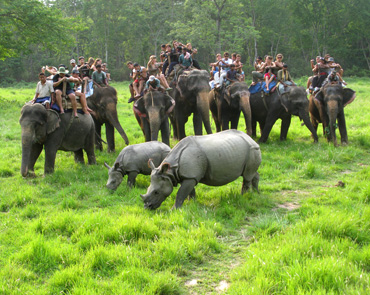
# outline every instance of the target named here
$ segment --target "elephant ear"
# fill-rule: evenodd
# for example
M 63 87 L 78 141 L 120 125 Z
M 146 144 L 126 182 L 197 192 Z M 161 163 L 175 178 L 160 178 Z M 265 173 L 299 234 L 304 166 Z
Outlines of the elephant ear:
M 141 117 L 145 117 L 147 116 L 145 112 L 145 106 L 144 95 L 144 97 L 143 97 L 139 99 L 134 103 L 133 108 L 134 112 L 140 116 Z
M 183 89 L 187 89 L 188 75 L 183 74 L 179 76 L 176 88 L 179 92 L 181 97 L 182 96 L 183 96 L 182 88 Z
M 349 104 L 352 103 L 356 96 L 356 92 L 351 89 L 348 88 L 344 88 L 346 89 L 343 89 L 343 107 L 344 107 Z
M 47 110 L 47 134 L 49 134 L 53 132 L 58 128 L 59 128 L 60 124 L 60 119 L 58 114 L 53 110 Z
M 166 114 L 167 114 L 171 113 L 175 105 L 175 100 L 170 96 L 166 94 L 165 95 L 165 108 Z
M 289 94 L 287 93 L 283 95 L 280 95 L 279 97 L 280 101 L 282 106 L 283 106 L 287 113 L 288 111 L 289 113 L 289 107 L 291 102 L 290 102 L 289 98 Z

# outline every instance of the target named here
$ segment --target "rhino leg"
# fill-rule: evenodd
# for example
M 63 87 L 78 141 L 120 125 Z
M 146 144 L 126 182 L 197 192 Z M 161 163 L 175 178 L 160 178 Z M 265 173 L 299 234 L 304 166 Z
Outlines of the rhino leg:
M 190 200 L 191 199 L 195 199 L 196 197 L 196 192 L 194 187 L 193 190 L 190 192 L 188 200 L 189 199 Z
M 246 193 L 249 189 L 252 183 L 253 189 L 254 187 L 259 194 L 258 186 L 259 180 L 259 175 L 257 171 L 256 173 L 252 180 L 248 180 L 248 179 L 243 177 L 243 183 L 241 193 L 242 194 Z
M 137 178 L 138 172 L 134 171 L 132 171 L 128 173 L 128 177 L 127 184 L 129 187 L 129 188 L 133 188 L 131 187 L 135 186 L 136 176 Z
M 259 178 L 259 174 L 257 171 L 256 174 L 252 180 L 252 185 L 256 190 L 259 194 L 260 193 L 258 187 L 259 180 L 260 176 Z
M 184 201 L 189 195 L 194 195 L 195 197 L 195 190 L 194 188 L 196 184 L 196 181 L 193 179 L 186 179 L 181 182 L 181 186 L 179 189 L 176 197 L 175 206 L 176 209 L 181 207 Z

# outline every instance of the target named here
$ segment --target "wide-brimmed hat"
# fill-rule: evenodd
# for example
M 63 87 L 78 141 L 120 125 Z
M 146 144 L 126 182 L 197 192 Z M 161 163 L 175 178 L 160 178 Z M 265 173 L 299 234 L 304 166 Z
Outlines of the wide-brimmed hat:
M 67 74 L 70 72 L 64 68 L 66 67 L 59 67 L 58 74 Z

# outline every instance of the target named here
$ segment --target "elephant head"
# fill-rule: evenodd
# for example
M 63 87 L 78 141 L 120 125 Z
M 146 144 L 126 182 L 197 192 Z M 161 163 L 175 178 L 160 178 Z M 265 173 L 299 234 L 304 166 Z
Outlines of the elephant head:
M 328 141 L 333 140 L 334 145 L 337 145 L 337 141 L 336 137 L 335 130 L 337 126 L 337 119 L 338 121 L 338 125 L 341 136 L 341 142 L 347 144 L 348 140 L 345 121 L 344 112 L 344 107 L 349 104 L 355 99 L 356 95 L 355 91 L 348 88 L 344 88 L 340 85 L 336 84 L 337 85 L 327 85 L 315 96 L 319 101 L 323 102 L 325 118 L 322 118 L 322 120 L 326 120 L 327 125 L 329 128 L 327 131 Z
M 306 126 L 312 134 L 315 142 L 318 142 L 318 138 L 317 133 L 310 120 L 309 113 L 309 100 L 307 99 L 307 95 L 305 90 L 303 87 L 291 86 L 286 93 L 280 96 L 280 101 L 282 105 L 286 111 L 293 115 L 299 116 L 300 120 L 302 120 Z
M 183 74 L 179 76 L 176 87 L 180 95 L 182 100 L 187 100 L 191 103 L 196 104 L 196 108 L 201 116 L 204 126 L 208 135 L 212 133 L 210 124 L 208 94 L 210 90 L 209 81 L 209 73 L 204 70 L 193 70 L 188 73 Z
M 245 119 L 245 123 L 248 135 L 251 136 L 252 134 L 252 117 L 250 103 L 250 94 L 248 86 L 245 82 L 235 82 L 230 86 L 229 91 L 226 91 L 225 99 L 229 106 L 233 108 L 239 108 L 243 113 Z
M 112 87 L 102 87 L 94 89 L 94 94 L 87 99 L 88 106 L 94 111 L 93 115 L 96 120 L 102 123 L 108 123 L 112 125 L 119 133 L 124 140 L 127 146 L 129 142 L 126 134 L 119 122 L 117 112 L 117 94 L 116 90 Z
M 32 105 L 26 105 L 22 108 L 21 112 L 21 116 L 19 121 L 22 129 L 22 157 L 21 172 L 22 176 L 26 177 L 28 173 L 28 165 L 30 158 L 32 147 L 32 145 L 37 144 L 43 145 L 46 139 L 47 135 L 55 131 L 59 126 L 59 122 L 60 122 L 58 114 L 52 110 L 47 110 L 40 104 L 36 104 Z
M 158 137 L 159 130 L 163 121 L 168 119 L 168 114 L 171 113 L 175 105 L 175 102 L 173 98 L 166 94 L 158 91 L 149 91 L 141 98 L 134 104 L 133 108 L 135 113 L 141 117 L 148 121 L 150 129 L 150 138 L 148 134 L 148 138 L 153 141 L 157 141 Z M 144 133 L 148 132 L 144 127 Z M 162 136 L 163 139 L 163 133 Z

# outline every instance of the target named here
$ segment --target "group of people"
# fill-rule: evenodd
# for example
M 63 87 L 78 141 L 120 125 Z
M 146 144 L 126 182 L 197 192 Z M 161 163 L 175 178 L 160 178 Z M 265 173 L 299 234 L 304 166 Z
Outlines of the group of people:
M 90 96 L 95 88 L 105 87 L 109 85 L 110 75 L 105 63 L 104 64 L 100 58 L 95 59 L 90 57 L 87 63 L 84 57 L 80 56 L 78 60 L 80 64 L 76 64 L 76 59 L 70 59 L 70 72 L 64 64 L 59 65 L 58 69 L 52 66 L 47 66 L 42 67 L 39 77 L 39 81 L 36 88 L 36 92 L 34 97 L 31 101 L 31 103 L 41 103 L 48 109 L 50 108 L 53 101 L 53 108 L 57 109 L 62 115 L 64 111 L 62 101 L 62 96 L 65 95 L 71 101 L 72 109 L 74 116 L 77 117 L 77 104 L 76 95 L 79 99 L 82 107 L 82 111 L 88 115 L 91 111 L 87 105 L 86 97 Z
M 347 85 L 343 78 L 343 70 L 339 63 L 335 63 L 334 58 L 327 54 L 323 57 L 319 56 L 316 57 L 316 65 L 313 59 L 310 61 L 313 74 L 313 76 L 309 77 L 307 83 L 307 93 L 318 93 L 322 87 L 328 84 L 338 84 L 343 86 Z
M 130 77 L 133 81 L 129 87 L 131 96 L 128 103 L 130 103 L 136 100 L 140 97 L 144 95 L 145 91 L 150 90 L 154 90 L 167 91 L 171 89 L 167 81 L 168 78 L 174 70 L 177 64 L 182 69 L 188 69 L 192 67 L 200 69 L 199 63 L 194 59 L 194 55 L 197 54 L 197 49 L 193 48 L 191 43 L 183 44 L 175 40 L 170 44 L 165 44 L 161 45 L 160 61 L 155 55 L 151 55 L 147 64 L 147 67 L 141 66 L 137 63 L 130 62 L 125 63 L 130 70 Z

